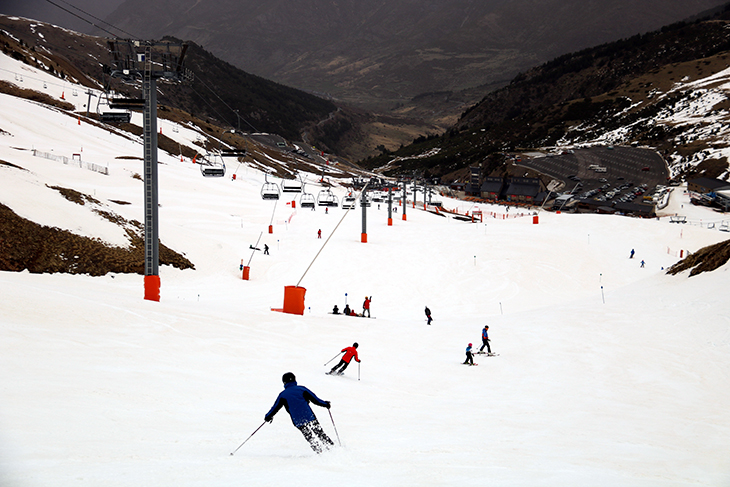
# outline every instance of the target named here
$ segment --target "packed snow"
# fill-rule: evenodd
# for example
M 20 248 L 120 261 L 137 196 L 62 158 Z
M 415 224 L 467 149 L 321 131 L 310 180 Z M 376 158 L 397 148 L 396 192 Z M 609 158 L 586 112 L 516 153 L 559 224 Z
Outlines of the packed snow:
M 489 218 L 475 224 L 422 211 L 421 205 L 400 207 L 388 226 L 385 203 L 367 210 L 367 243 L 362 243 L 362 210 L 302 210 L 288 193 L 277 203 L 260 199 L 263 173 L 243 165 L 230 164 L 226 178 L 203 178 L 191 161 L 159 152 L 160 240 L 192 261 L 197 269 L 182 271 L 161 265 L 161 302 L 145 301 L 142 275 L 96 276 L 0 272 L 0 485 L 17 487 L 94 485 L 207 486 L 250 485 L 454 486 L 477 482 L 495 486 L 730 486 L 730 308 L 727 297 L 729 265 L 695 277 L 665 275 L 666 268 L 688 252 L 724 240 L 728 234 L 696 224 L 671 224 L 667 218 L 645 220 L 609 215 L 508 212 L 504 207 L 480 205 Z M 52 186 L 71 188 L 94 197 L 101 205 L 129 220 L 143 220 L 142 161 L 142 148 L 137 138 L 120 136 L 37 104 L 0 94 L 0 158 L 26 170 L 0 164 L 0 202 L 30 220 L 123 245 L 123 231 L 84 206 L 67 201 Z M 283 410 L 230 456 L 260 425 L 282 387 L 281 375 L 289 371 L 333 408 L 312 407 L 336 448 L 316 456 Z M 717 213 L 690 205 L 687 195 L 677 187 L 665 212 L 686 215 L 691 222 L 717 220 Z M 362 364 L 352 363 L 342 378 L 324 375 L 341 349 L 357 341 Z M 285 285 L 307 288 L 303 316 L 271 311 L 282 306 Z M 480 345 L 483 325 L 488 325 L 495 357 L 476 355 L 477 368 L 462 365 L 466 344 Z M 33 155 L 34 149 L 108 166 L 109 175 Z M 372 319 L 331 315 L 333 305 L 361 308 L 365 296 L 372 296 Z M 444 198 L 444 207 L 473 212 L 473 204 Z M 195 133 L 179 126 L 175 136 L 193 138 Z M 16 68 L 2 55 L 5 77 Z M 243 280 L 240 266 L 250 263 L 250 280 Z M 426 325 L 425 305 L 433 311 L 433 325 Z M 249 247 L 269 245 L 269 256 Z M 321 188 L 309 183 L 306 189 L 316 195 Z M 346 189 L 333 188 L 341 200 Z

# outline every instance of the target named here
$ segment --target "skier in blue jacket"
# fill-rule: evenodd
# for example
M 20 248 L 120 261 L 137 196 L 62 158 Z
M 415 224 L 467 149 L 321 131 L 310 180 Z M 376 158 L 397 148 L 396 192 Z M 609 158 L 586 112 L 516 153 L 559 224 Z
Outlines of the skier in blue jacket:
M 464 363 L 463 364 L 475 365 L 474 364 L 472 352 L 472 343 L 469 343 L 466 349 L 466 359 Z
M 324 450 L 328 450 L 333 444 L 332 440 L 326 435 L 309 405 L 310 401 L 321 407 L 330 408 L 330 402 L 322 400 L 306 387 L 297 385 L 294 373 L 288 372 L 281 377 L 284 384 L 284 390 L 280 393 L 271 409 L 265 416 L 265 421 L 269 423 L 283 406 L 289 414 L 294 425 L 299 429 L 314 451 L 319 454 Z
M 490 343 L 489 345 L 490 340 L 488 336 L 488 331 L 489 327 L 485 326 L 482 331 L 482 341 L 483 343 L 479 351 L 482 352 L 486 345 L 488 353 L 489 354 L 493 353 L 491 352 Z

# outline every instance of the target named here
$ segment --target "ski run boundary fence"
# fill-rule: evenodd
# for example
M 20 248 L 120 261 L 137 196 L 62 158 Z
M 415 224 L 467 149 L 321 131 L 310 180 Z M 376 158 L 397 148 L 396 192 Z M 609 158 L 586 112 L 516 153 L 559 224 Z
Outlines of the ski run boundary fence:
M 107 166 L 101 166 L 103 165 L 87 162 L 82 162 L 79 156 L 78 160 L 75 158 L 70 159 L 66 157 L 40 151 L 33 149 L 33 156 L 61 162 L 67 165 L 73 165 L 105 175 L 109 175 L 109 170 Z

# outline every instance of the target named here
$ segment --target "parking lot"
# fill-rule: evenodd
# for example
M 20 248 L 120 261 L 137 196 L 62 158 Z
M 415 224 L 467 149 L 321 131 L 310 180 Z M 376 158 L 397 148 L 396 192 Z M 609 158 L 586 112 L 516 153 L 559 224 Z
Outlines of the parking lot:
M 517 164 L 540 172 L 564 183 L 561 192 L 571 193 L 580 198 L 592 198 L 602 201 L 638 201 L 643 194 L 652 192 L 656 186 L 667 182 L 668 170 L 663 158 L 653 150 L 630 147 L 617 147 L 607 146 L 568 150 L 559 155 L 523 159 Z

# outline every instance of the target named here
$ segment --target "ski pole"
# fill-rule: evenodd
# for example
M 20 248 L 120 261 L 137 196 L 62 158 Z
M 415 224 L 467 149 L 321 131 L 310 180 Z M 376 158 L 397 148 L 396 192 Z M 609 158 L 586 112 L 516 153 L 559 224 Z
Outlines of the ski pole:
M 341 442 L 335 425 L 334 420 L 332 416 L 331 410 L 328 409 L 329 414 L 337 437 L 339 446 L 341 446 Z
M 360 379 L 360 362 L 358 362 L 358 382 Z
M 334 357 L 324 364 L 324 366 L 328 365 L 329 363 L 339 356 L 341 352 L 338 353 L 338 354 L 334 356 Z
M 254 434 L 266 424 L 266 421 L 264 421 L 247 439 L 232 452 L 230 454 L 231 456 L 235 455 L 233 454 L 238 451 Z

